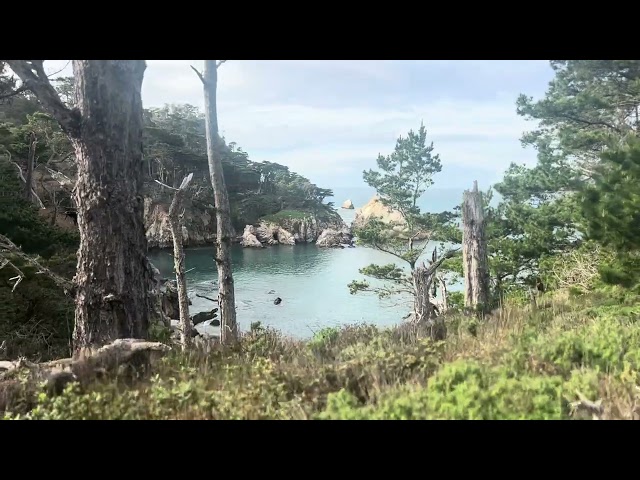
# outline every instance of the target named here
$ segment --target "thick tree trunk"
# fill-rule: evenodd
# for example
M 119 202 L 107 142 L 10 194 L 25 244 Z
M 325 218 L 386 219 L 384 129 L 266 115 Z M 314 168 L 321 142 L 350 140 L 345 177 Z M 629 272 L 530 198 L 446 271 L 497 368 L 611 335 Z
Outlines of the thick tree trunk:
M 76 350 L 92 345 L 107 344 L 119 338 L 147 338 L 150 306 L 148 292 L 151 274 L 148 270 L 146 256 L 147 245 L 143 220 L 143 164 L 142 150 L 143 114 L 141 96 L 141 87 L 146 66 L 144 60 L 73 60 L 76 91 L 76 107 L 81 119 L 76 135 L 72 137 L 78 165 L 78 178 L 75 191 L 80 237 L 79 255 L 76 277 L 76 303 L 74 341 Z
M 483 209 L 482 193 L 478 191 L 477 182 L 475 180 L 473 190 L 464 192 L 463 197 L 462 215 L 463 225 L 463 264 L 465 284 L 465 306 L 484 310 L 488 307 L 489 293 L 489 273 Z
M 57 121 L 73 143 L 77 159 L 78 175 L 75 191 L 80 239 L 77 272 L 74 279 L 76 299 L 74 346 L 77 354 L 86 347 L 109 343 L 119 338 L 147 338 L 150 308 L 148 287 L 153 279 L 146 256 L 147 246 L 143 221 L 143 171 L 142 148 L 143 115 L 141 97 L 141 86 L 146 66 L 144 60 L 73 60 L 75 83 L 76 108 L 68 109 L 48 80 L 41 60 L 8 60 L 10 67 Z
M 446 336 L 446 327 L 442 319 L 437 318 L 436 314 L 435 307 L 431 300 L 430 293 L 436 270 L 431 266 L 428 268 L 423 265 L 416 268 L 413 273 L 414 293 L 414 319 L 417 323 L 427 325 L 430 337 L 434 340 L 443 340 Z
M 223 147 L 218 131 L 216 96 L 217 86 L 217 66 L 215 60 L 205 60 L 204 76 L 203 76 L 206 124 L 207 151 L 211 180 L 214 192 L 214 201 L 216 212 L 217 236 L 215 261 L 218 273 L 218 301 L 220 310 L 221 328 L 221 343 L 227 343 L 236 341 L 238 337 L 238 329 L 236 319 L 234 284 L 231 265 L 231 251 L 232 230 L 229 200 L 224 178 L 220 153 Z
M 192 335 L 192 329 L 191 320 L 189 314 L 189 302 L 187 294 L 187 287 L 184 258 L 182 227 L 180 219 L 182 215 L 180 211 L 185 190 L 192 177 L 192 174 L 183 180 L 181 187 L 177 190 L 170 206 L 168 215 L 171 233 L 173 238 L 174 259 L 179 307 L 179 321 L 180 339 L 183 350 L 190 344 Z
M 35 133 L 31 133 L 30 138 L 29 150 L 28 154 L 27 163 L 26 177 L 25 182 L 25 197 L 27 201 L 32 201 L 33 175 L 35 159 L 35 152 L 37 141 Z

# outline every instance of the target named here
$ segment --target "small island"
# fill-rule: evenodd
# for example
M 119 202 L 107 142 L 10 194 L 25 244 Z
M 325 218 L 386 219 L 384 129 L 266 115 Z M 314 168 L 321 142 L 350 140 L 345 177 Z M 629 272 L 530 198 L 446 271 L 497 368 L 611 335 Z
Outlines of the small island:
M 355 208 L 353 202 L 349 199 L 348 199 L 342 204 L 342 208 L 345 209 L 353 209 Z

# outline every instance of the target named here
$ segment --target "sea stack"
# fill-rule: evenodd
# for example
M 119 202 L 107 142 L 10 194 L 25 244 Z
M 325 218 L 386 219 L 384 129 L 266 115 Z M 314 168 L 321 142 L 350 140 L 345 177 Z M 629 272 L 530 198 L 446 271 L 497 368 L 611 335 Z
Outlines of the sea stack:
M 349 199 L 342 204 L 342 208 L 345 209 L 353 209 L 355 208 L 353 202 Z

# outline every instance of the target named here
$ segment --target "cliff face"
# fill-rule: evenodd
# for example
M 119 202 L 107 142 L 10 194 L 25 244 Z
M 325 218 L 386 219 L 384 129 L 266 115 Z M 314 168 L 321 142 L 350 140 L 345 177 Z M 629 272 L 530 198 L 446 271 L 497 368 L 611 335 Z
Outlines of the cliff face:
M 185 246 L 190 247 L 213 244 L 216 238 L 215 229 L 215 221 L 213 208 L 208 208 L 186 201 L 184 206 L 183 227 L 182 232 Z M 145 197 L 144 214 L 146 233 L 149 248 L 170 248 L 174 244 L 169 227 L 168 212 L 170 203 L 153 197 Z
M 394 210 L 384 205 L 378 196 L 374 196 L 368 203 L 356 211 L 356 215 L 352 225 L 353 229 L 362 228 L 370 218 L 376 217 L 384 223 L 390 226 L 389 234 L 403 238 L 407 236 L 408 230 L 406 226 L 406 222 L 399 211 Z M 416 239 L 421 240 L 428 238 L 430 234 L 426 233 L 417 236 Z

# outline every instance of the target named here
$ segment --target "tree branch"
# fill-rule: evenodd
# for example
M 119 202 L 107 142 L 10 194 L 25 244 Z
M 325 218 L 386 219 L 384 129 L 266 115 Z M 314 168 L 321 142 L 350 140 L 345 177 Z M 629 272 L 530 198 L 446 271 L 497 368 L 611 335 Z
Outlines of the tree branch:
M 24 85 L 15 90 L 1 95 L 0 96 L 0 100 L 17 96 L 28 90 L 28 88 Z
M 80 123 L 81 119 L 79 111 L 76 109 L 71 110 L 66 107 L 49 81 L 44 71 L 42 60 L 6 60 L 9 66 L 21 79 L 25 88 L 33 92 L 45 109 L 48 110 L 59 123 L 63 130 L 72 138 L 78 138 L 80 134 Z
M 217 69 L 223 64 L 228 61 L 226 60 L 220 60 L 216 65 L 216 69 Z
M 38 202 L 39 205 L 41 209 L 46 209 L 42 201 L 33 188 L 31 188 L 31 192 L 34 196 L 34 197 Z M 11 161 L 11 163 L 15 165 L 18 170 L 18 175 L 21 180 L 26 184 L 26 180 L 22 172 L 22 170 L 20 166 L 15 162 Z
M 75 290 L 72 282 L 58 275 L 47 268 L 41 265 L 38 261 L 24 253 L 23 251 L 4 235 L 0 234 L 0 252 L 10 252 L 30 264 L 38 268 L 38 273 L 43 273 L 50 277 L 54 282 L 57 285 L 63 289 L 67 295 L 71 295 Z
M 206 82 L 202 73 L 197 70 L 194 66 L 190 66 L 191 68 L 197 75 L 201 81 L 203 85 L 206 85 Z

